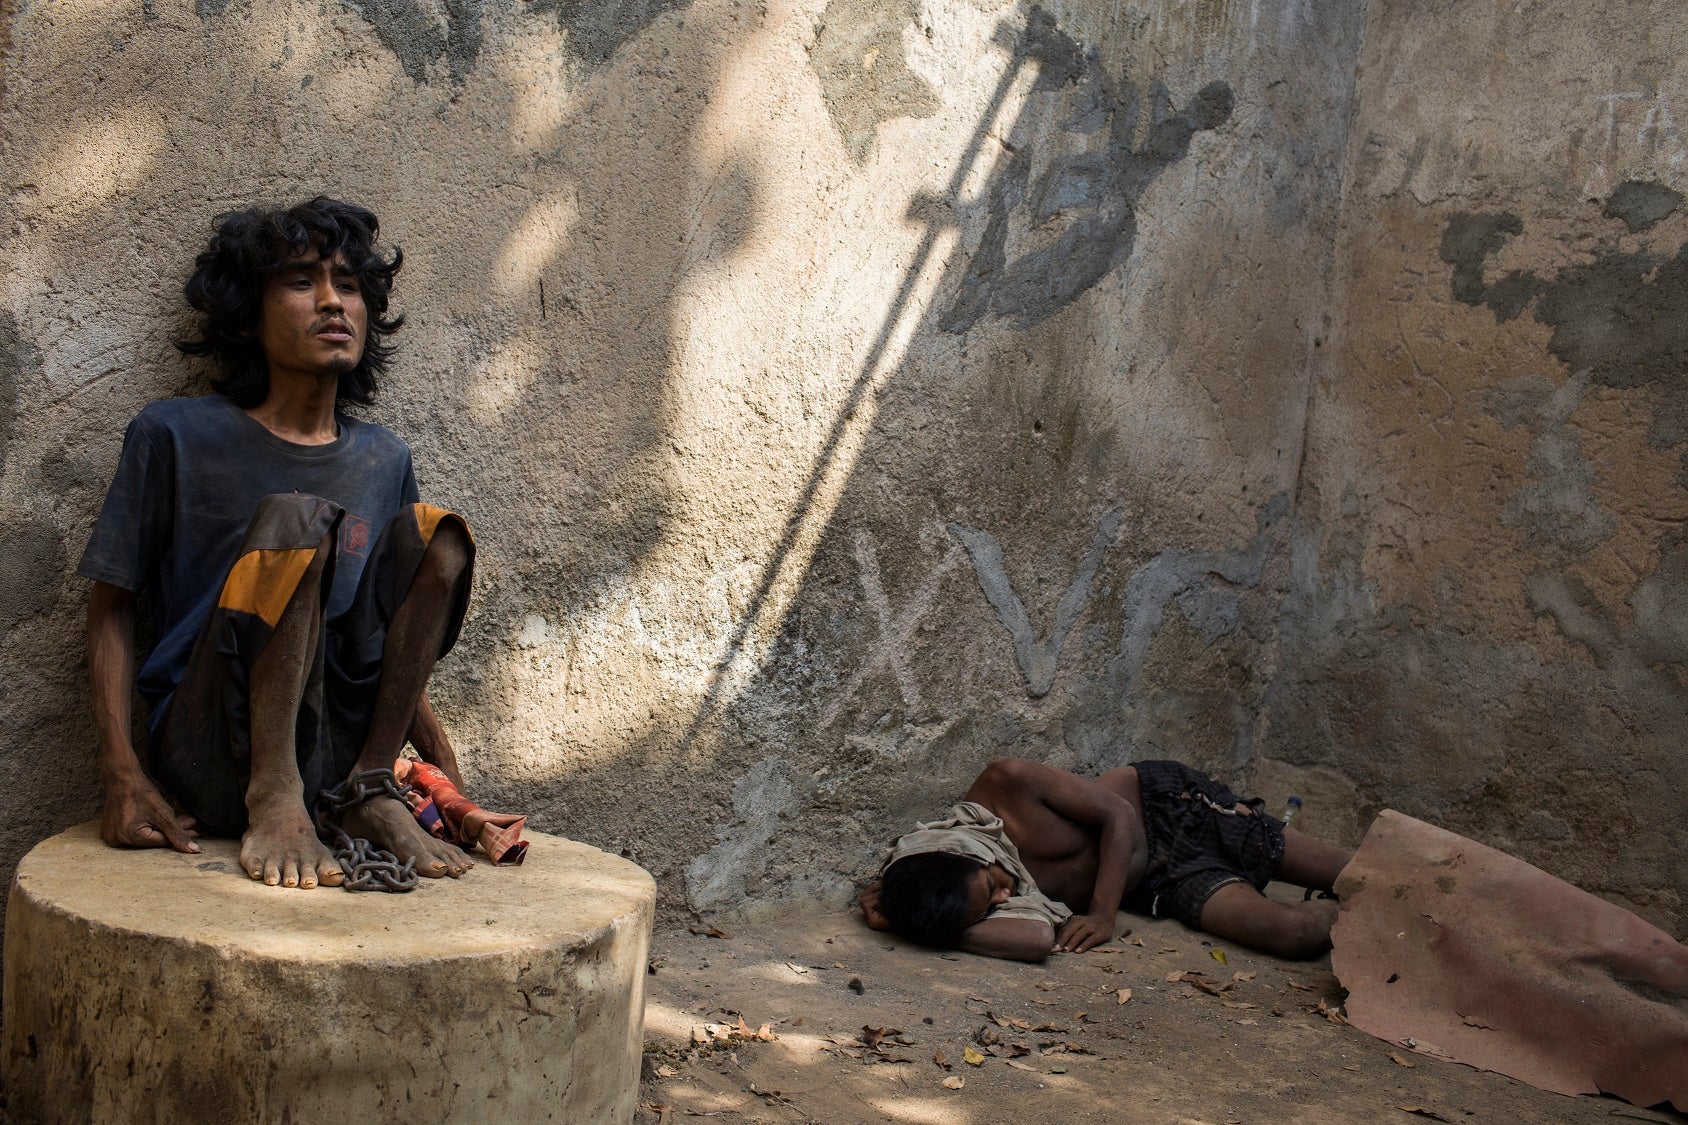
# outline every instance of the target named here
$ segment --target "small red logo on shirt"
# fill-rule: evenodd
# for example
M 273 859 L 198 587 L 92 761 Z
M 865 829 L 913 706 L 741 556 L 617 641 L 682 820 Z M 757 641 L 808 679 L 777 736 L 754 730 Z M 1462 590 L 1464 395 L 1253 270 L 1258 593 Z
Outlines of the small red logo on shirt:
M 366 556 L 369 546 L 371 526 L 367 519 L 348 513 L 343 517 L 340 538 L 341 552 L 362 558 Z

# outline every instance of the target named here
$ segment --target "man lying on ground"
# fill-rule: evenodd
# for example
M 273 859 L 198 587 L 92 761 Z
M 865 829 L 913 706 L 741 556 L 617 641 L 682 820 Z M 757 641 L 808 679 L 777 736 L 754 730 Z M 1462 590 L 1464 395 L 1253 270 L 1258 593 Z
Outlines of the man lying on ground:
M 1194 928 L 1266 953 L 1293 958 L 1312 957 L 1328 949 L 1339 905 L 1326 897 L 1285 906 L 1260 893 L 1273 878 L 1327 894 L 1352 854 L 1315 840 L 1264 813 L 1259 798 L 1245 803 L 1223 785 L 1177 762 L 1147 761 L 1110 771 L 1091 781 L 1033 760 L 1005 759 L 989 764 L 945 819 L 924 824 L 895 841 L 879 878 L 861 894 L 867 924 L 933 946 L 1010 959 L 1041 962 L 1050 952 L 1082 952 L 1113 939 L 1117 909 L 1175 917 Z
M 407 444 L 380 425 L 350 417 L 337 408 L 371 402 L 403 317 L 387 317 L 390 287 L 403 255 L 378 249 L 378 220 L 365 208 L 320 197 L 285 211 L 259 208 L 223 216 L 186 287 L 187 300 L 202 315 L 201 334 L 180 348 L 219 361 L 218 394 L 154 402 L 129 423 L 117 471 L 77 572 L 93 581 L 88 614 L 90 665 L 105 803 L 101 833 L 107 844 L 197 850 L 196 830 L 241 838 L 240 863 L 252 878 L 293 888 L 340 884 L 345 874 L 319 836 L 309 808 L 320 791 L 361 777 L 339 812 L 341 827 L 396 854 L 426 877 L 458 876 L 473 864 L 460 849 L 423 831 L 387 777 L 406 740 L 460 785 L 455 755 L 424 691 L 435 662 L 453 646 L 466 608 L 474 549 L 463 518 L 420 501 Z M 149 596 L 157 641 L 139 671 L 139 691 L 150 707 L 145 769 L 130 739 L 137 594 Z

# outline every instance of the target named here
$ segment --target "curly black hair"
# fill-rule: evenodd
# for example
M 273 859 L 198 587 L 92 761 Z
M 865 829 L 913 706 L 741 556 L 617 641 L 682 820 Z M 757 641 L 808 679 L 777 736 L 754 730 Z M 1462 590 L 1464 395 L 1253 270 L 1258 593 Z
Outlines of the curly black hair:
M 189 304 L 204 316 L 200 336 L 175 341 L 183 354 L 216 357 L 222 374 L 211 382 L 214 389 L 244 408 L 258 405 L 269 394 L 269 367 L 258 337 L 258 324 L 267 282 L 287 263 L 303 255 L 342 256 L 358 282 L 368 314 L 368 338 L 358 364 L 340 376 L 336 404 L 370 404 L 395 349 L 387 338 L 403 325 L 403 315 L 386 316 L 392 282 L 403 261 L 403 251 L 395 246 L 389 259 L 377 247 L 379 228 L 377 217 L 364 207 L 322 196 L 286 209 L 257 207 L 217 216 L 215 233 L 195 261 L 196 270 L 183 288 Z
M 974 874 L 987 865 L 971 857 L 939 852 L 928 852 L 907 856 L 890 865 L 882 874 L 879 907 L 894 931 L 907 939 L 938 948 L 952 948 L 959 944 L 963 932 L 969 925 L 970 892 Z

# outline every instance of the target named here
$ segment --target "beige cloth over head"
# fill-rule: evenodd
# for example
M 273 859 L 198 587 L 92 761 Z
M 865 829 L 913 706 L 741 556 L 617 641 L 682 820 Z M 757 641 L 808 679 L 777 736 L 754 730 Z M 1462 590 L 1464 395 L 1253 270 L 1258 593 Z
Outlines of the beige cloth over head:
M 1014 879 L 1014 895 L 990 911 L 988 918 L 1020 918 L 1046 922 L 1057 928 L 1073 914 L 1068 907 L 1042 894 L 1022 861 L 1015 845 L 1007 838 L 1002 821 L 988 809 L 976 802 L 962 802 L 953 807 L 946 819 L 917 823 L 917 829 L 895 840 L 884 868 L 908 856 L 927 853 L 945 853 L 973 858 L 984 864 L 1000 864 Z

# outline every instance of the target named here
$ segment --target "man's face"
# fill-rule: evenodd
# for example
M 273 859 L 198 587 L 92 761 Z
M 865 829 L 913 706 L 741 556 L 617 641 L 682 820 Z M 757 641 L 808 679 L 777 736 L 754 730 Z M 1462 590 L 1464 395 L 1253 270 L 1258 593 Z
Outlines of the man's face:
M 969 889 L 969 904 L 968 925 L 974 924 L 984 919 L 992 908 L 1005 902 L 1012 896 L 1014 883 L 1011 875 L 999 864 L 992 864 L 974 872 Z
M 361 358 L 367 336 L 367 311 L 358 281 L 339 253 L 325 259 L 315 252 L 294 257 L 271 277 L 265 288 L 257 333 L 272 375 L 282 372 L 335 377 L 354 368 Z

